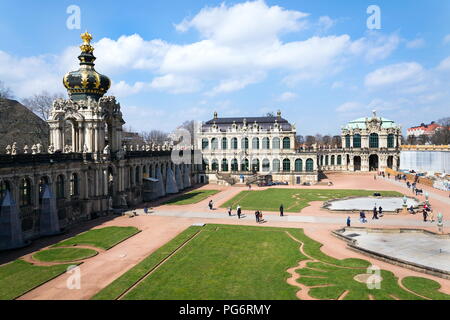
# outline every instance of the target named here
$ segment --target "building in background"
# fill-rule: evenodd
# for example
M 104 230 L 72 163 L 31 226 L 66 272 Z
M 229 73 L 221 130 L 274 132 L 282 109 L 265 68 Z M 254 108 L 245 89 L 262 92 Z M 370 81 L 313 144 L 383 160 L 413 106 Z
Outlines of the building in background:
M 433 136 L 437 130 L 439 130 L 443 128 L 444 127 L 434 122 L 434 121 L 429 124 L 424 124 L 423 122 L 420 126 L 412 127 L 407 129 L 407 137 L 419 137 L 423 135 L 429 136 Z

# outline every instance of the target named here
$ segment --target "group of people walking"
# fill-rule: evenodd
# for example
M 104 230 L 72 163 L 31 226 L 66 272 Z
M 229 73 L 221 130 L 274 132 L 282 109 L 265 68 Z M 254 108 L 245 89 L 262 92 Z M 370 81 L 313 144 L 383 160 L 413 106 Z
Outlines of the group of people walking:
M 373 211 L 372 220 L 377 220 L 381 217 L 383 217 L 383 209 L 380 205 L 378 209 L 376 208 L 378 207 L 374 206 Z M 360 221 L 361 223 L 365 223 L 369 222 L 367 220 L 365 211 L 360 211 Z
M 256 222 L 258 223 L 265 222 L 265 220 L 261 217 L 263 217 L 262 213 L 260 210 L 256 210 L 255 213 Z M 242 210 L 240 205 L 238 204 L 236 208 L 236 214 L 239 220 L 242 216 Z M 280 216 L 283 217 L 284 215 L 284 208 L 283 204 L 281 204 L 279 209 L 280 213 Z M 228 216 L 233 216 L 232 212 L 232 208 L 230 205 L 227 210 Z M 212 199 L 209 203 L 209 206 L 212 211 Z

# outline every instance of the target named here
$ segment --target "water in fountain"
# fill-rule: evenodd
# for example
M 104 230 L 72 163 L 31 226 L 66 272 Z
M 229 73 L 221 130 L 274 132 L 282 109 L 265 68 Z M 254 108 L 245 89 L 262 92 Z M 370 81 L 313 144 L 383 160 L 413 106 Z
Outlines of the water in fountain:
M 40 235 L 52 235 L 60 233 L 60 228 L 58 214 L 56 207 L 56 203 L 52 192 L 50 186 L 46 185 L 43 194 L 41 207 L 40 214 Z
M 162 197 L 165 195 L 165 191 L 163 179 L 160 167 L 158 167 L 156 171 L 156 178 L 158 181 L 156 184 L 155 190 L 157 198 L 158 197 Z
M 22 232 L 21 222 L 17 208 L 16 204 L 8 189 L 4 198 L 1 204 L 0 209 L 0 250 L 17 248 L 25 245 Z
M 178 190 L 183 190 L 184 188 L 182 177 L 181 173 L 180 166 L 177 165 L 175 171 L 175 177 Z
M 189 167 L 187 166 L 185 166 L 185 169 L 183 175 L 183 183 L 186 188 L 187 188 L 191 186 L 190 177 L 189 171 L 190 171 Z
M 173 171 L 170 167 L 170 165 L 167 169 L 166 182 L 166 194 L 171 194 L 178 193 L 178 190 L 175 178 Z

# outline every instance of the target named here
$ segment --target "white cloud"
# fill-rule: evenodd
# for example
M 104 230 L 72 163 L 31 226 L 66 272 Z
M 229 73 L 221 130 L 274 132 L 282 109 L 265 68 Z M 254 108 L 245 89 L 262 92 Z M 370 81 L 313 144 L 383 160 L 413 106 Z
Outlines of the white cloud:
M 332 19 L 328 16 L 321 16 L 318 21 L 318 24 L 317 22 L 320 31 L 322 32 L 326 32 L 336 24 L 336 21 Z
M 182 76 L 173 74 L 169 74 L 159 77 L 157 77 L 151 82 L 150 87 L 156 89 L 165 90 L 166 88 L 169 92 L 176 93 L 189 93 L 199 91 L 201 85 L 199 81 L 191 77 Z
M 361 103 L 353 101 L 351 101 L 342 104 L 336 108 L 336 111 L 339 112 L 346 112 L 355 111 L 360 109 L 364 107 L 363 106 Z
M 405 63 L 402 63 L 391 65 L 384 67 L 378 69 L 368 74 L 365 79 L 365 85 L 371 88 L 380 87 L 384 87 L 390 85 L 397 84 L 406 81 L 414 81 L 419 80 L 423 71 L 423 67 L 419 64 L 415 62 L 409 62 Z
M 438 67 L 438 70 L 450 70 L 450 56 L 448 57 L 441 61 L 441 62 Z
M 421 48 L 425 46 L 425 40 L 421 38 L 418 38 L 407 42 L 406 45 L 407 48 L 414 49 Z
M 285 102 L 286 101 L 290 101 L 296 99 L 298 95 L 295 93 L 287 91 L 287 92 L 282 93 L 278 98 L 278 99 L 276 100 Z
M 450 43 L 450 34 L 449 34 L 445 36 L 443 40 L 444 44 L 446 44 Z
M 366 60 L 370 63 L 377 61 L 382 60 L 388 57 L 398 46 L 400 42 L 400 38 L 397 34 L 385 35 L 378 32 L 368 32 L 367 36 L 357 40 L 352 43 L 350 48 L 353 53 L 363 55 Z

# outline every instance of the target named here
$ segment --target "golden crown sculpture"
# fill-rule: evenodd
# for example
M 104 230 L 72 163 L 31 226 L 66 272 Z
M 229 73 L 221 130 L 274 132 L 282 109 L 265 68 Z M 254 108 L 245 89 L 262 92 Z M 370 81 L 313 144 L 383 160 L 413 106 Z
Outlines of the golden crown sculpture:
M 79 46 L 82 52 L 91 53 L 95 50 L 94 49 L 91 45 L 90 42 L 92 39 L 93 38 L 91 34 L 90 35 L 87 31 L 84 33 L 80 35 L 82 36 L 80 36 L 83 41 L 83 44 Z

